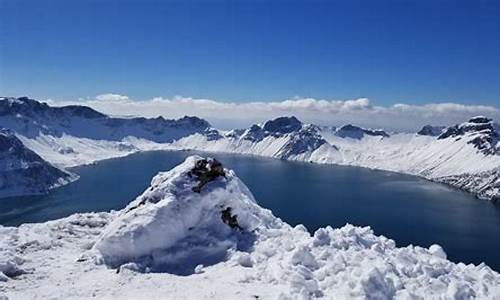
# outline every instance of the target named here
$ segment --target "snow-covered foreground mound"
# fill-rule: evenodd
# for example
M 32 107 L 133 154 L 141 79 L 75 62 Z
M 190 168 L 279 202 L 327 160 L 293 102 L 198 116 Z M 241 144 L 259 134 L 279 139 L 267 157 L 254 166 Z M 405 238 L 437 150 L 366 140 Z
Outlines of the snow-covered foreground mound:
M 193 273 L 196 266 L 220 261 L 226 257 L 228 249 L 240 249 L 248 250 L 255 238 L 255 233 L 261 229 L 275 227 L 279 224 L 269 211 L 259 207 L 248 189 L 235 175 L 233 171 L 224 171 L 221 164 L 214 160 L 206 160 L 196 156 L 191 156 L 181 165 L 166 173 L 161 173 L 153 178 L 150 188 L 128 205 L 106 229 L 94 247 L 102 256 L 103 261 L 114 267 L 133 261 L 152 270 L 167 270 L 182 273 Z
M 260 298 L 300 298 L 323 297 L 328 298 L 419 299 L 438 298 L 445 299 L 500 298 L 500 275 L 483 264 L 478 266 L 450 263 L 441 247 L 434 245 L 429 248 L 412 247 L 396 248 L 394 241 L 381 236 L 375 236 L 370 229 L 347 225 L 339 229 L 325 228 L 319 229 L 311 236 L 303 226 L 291 227 L 258 205 L 244 184 L 230 170 L 224 169 L 215 161 L 194 156 L 187 159 L 183 164 L 168 172 L 157 175 L 148 189 L 122 211 L 109 213 L 77 214 L 64 219 L 38 224 L 25 224 L 17 228 L 0 228 L 0 291 L 11 299 L 52 298 L 171 298 L 227 298 L 231 299 Z

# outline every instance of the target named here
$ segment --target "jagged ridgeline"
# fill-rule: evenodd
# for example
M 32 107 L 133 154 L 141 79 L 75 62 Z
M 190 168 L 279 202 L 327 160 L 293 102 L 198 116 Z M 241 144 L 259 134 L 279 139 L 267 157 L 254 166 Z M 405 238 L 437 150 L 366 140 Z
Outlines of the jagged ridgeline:
M 129 136 L 139 137 L 153 141 L 164 143 L 170 142 L 194 133 L 202 133 L 213 134 L 210 130 L 211 126 L 208 122 L 197 117 L 188 116 L 175 120 L 169 120 L 162 117 L 152 118 L 137 117 L 125 118 L 111 117 L 84 106 L 73 105 L 60 107 L 54 107 L 26 97 L 19 98 L 0 98 L 0 125 L 32 139 L 40 134 L 56 136 L 67 134 L 73 136 L 93 139 L 118 141 Z
M 482 116 L 474 117 L 467 122 L 448 127 L 442 126 L 426 125 L 417 133 L 407 133 L 387 132 L 382 129 L 371 129 L 349 124 L 337 128 L 304 123 L 293 116 L 286 116 L 251 125 L 247 128 L 225 131 L 212 128 L 208 122 L 197 117 L 185 117 L 175 120 L 169 120 L 162 117 L 151 118 L 135 117 L 111 117 L 87 107 L 74 105 L 61 107 L 55 107 L 27 98 L 18 98 L 0 98 L 0 126 L 7 128 L 29 149 L 37 154 L 49 164 L 62 168 L 91 163 L 99 160 L 127 155 L 138 151 L 159 150 L 194 150 L 256 155 L 291 160 L 328 164 L 351 165 L 406 173 L 449 184 L 471 192 L 482 198 L 496 199 L 500 196 L 499 181 L 500 157 L 499 126 L 490 119 Z

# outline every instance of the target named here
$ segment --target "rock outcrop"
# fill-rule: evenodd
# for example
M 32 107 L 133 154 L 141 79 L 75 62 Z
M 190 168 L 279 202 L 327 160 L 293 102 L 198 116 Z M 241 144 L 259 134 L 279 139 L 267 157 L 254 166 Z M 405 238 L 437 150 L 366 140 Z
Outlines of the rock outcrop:
M 496 131 L 496 127 L 491 119 L 482 116 L 478 116 L 472 118 L 467 122 L 449 127 L 440 135 L 439 134 L 438 139 L 454 138 L 468 137 L 469 139 L 468 143 L 471 144 L 481 152 L 487 155 L 496 155 L 500 154 L 500 146 L 499 142 L 500 138 L 500 133 Z
M 443 130 L 447 127 L 443 126 L 439 126 L 425 125 L 421 130 L 416 133 L 420 135 L 431 136 L 438 136 L 443 133 Z

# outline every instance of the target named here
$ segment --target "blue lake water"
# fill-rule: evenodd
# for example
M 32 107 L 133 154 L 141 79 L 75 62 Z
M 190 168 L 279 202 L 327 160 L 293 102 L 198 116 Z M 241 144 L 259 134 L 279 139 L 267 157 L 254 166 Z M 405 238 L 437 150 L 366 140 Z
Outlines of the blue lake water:
M 273 159 L 223 154 L 209 154 L 219 159 L 226 167 L 233 168 L 254 194 L 260 205 L 270 209 L 279 217 L 293 225 L 302 223 L 311 231 L 326 225 L 338 227 L 348 223 L 359 225 L 370 225 L 376 233 L 394 239 L 399 246 L 411 244 L 427 247 L 434 243 L 442 245 L 451 260 L 477 264 L 484 261 L 494 269 L 500 270 L 500 205 L 477 199 L 466 193 L 415 177 L 390 172 L 369 170 L 362 168 L 290 162 Z M 144 190 L 158 171 L 168 170 L 183 161 L 190 152 L 169 152 L 160 151 L 135 154 L 127 157 L 101 161 L 94 165 L 78 167 L 72 170 L 82 176 L 77 182 L 53 191 L 49 195 L 0 199 L 0 225 L 17 225 L 27 222 L 39 222 L 62 217 L 78 212 L 106 211 L 122 208 Z

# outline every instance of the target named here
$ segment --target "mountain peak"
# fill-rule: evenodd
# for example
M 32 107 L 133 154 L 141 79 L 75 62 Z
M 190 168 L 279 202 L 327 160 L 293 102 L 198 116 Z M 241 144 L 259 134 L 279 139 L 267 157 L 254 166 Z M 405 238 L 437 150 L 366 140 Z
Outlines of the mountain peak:
M 478 150 L 487 155 L 500 153 L 500 145 L 499 147 L 500 134 L 496 130 L 496 126 L 492 121 L 492 119 L 482 116 L 477 116 L 472 118 L 467 122 L 448 127 L 438 137 L 438 139 L 444 139 L 454 137 L 460 138 L 467 135 L 470 139 L 467 143 L 474 145 Z
M 263 128 L 264 130 L 272 133 L 281 134 L 285 134 L 293 132 L 301 129 L 302 125 L 302 122 L 298 120 L 295 116 L 292 116 L 288 117 L 279 117 L 275 119 L 267 121 L 264 125 Z
M 493 120 L 484 116 L 474 116 L 476 117 L 472 117 L 469 121 L 469 123 L 481 124 L 488 123 L 489 123 Z
M 443 131 L 446 127 L 444 126 L 440 126 L 424 125 L 421 130 L 417 132 L 418 135 L 435 136 L 439 136 Z
M 351 124 L 348 124 L 343 126 L 336 131 L 336 135 L 343 138 L 350 138 L 359 139 L 363 138 L 365 134 L 367 135 L 374 136 L 389 137 L 389 134 L 388 134 L 384 131 L 380 129 L 372 130 L 374 129 L 367 129 L 356 126 Z

